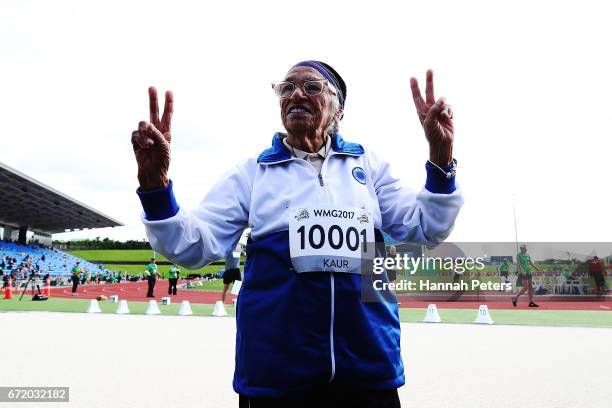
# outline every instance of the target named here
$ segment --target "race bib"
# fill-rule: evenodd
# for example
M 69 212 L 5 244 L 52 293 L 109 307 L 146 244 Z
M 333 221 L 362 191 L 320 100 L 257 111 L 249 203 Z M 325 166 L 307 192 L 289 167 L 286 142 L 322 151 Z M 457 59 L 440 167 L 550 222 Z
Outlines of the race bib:
M 362 260 L 374 251 L 374 229 L 372 215 L 364 209 L 350 207 L 318 206 L 316 207 L 293 207 L 289 209 L 289 232 L 291 260 L 297 272 L 317 272 L 324 271 L 328 272 L 361 273 Z

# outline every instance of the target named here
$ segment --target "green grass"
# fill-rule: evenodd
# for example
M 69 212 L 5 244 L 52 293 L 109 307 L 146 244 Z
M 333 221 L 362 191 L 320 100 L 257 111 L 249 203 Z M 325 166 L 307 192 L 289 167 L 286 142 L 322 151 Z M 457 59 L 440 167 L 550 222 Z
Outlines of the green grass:
M 68 299 L 52 298 L 43 302 L 38 301 L 34 302 L 29 298 L 24 296 L 21 302 L 17 299 L 8 300 L 4 299 L 0 299 L 0 312 L 15 311 L 35 311 L 84 313 L 90 304 L 90 300 L 84 299 Z M 205 304 L 197 304 L 191 303 L 191 307 L 194 315 L 205 316 L 211 315 L 213 309 L 213 305 Z M 128 301 L 128 304 L 131 314 L 144 314 L 147 307 L 147 302 Z M 168 305 L 162 305 L 158 302 L 159 308 L 163 315 L 176 315 L 180 307 L 180 303 Z M 107 301 L 99 301 L 98 303 L 103 313 L 115 313 L 118 303 L 110 303 Z M 232 305 L 226 305 L 226 310 L 230 316 L 234 316 L 234 309 Z
M 569 326 L 579 326 L 612 328 L 612 311 L 565 311 L 543 310 L 490 310 L 491 315 L 496 325 Z M 17 311 L 82 312 L 86 311 L 90 301 L 86 299 L 65 299 L 53 298 L 43 302 L 33 302 L 25 296 L 23 301 L 0 299 L 0 312 Z M 438 311 L 444 323 L 455 323 L 472 324 L 477 314 L 477 310 L 463 309 L 448 309 L 442 308 Z M 421 309 L 400 309 L 400 320 L 404 322 L 417 323 L 422 321 L 425 315 L 425 308 Z M 209 316 L 212 312 L 213 305 L 191 304 L 195 316 Z M 129 301 L 129 307 L 132 314 L 144 314 L 147 306 L 146 302 Z M 176 315 L 179 309 L 180 303 L 164 306 L 158 302 L 162 315 Z M 98 302 L 103 313 L 114 313 L 118 305 L 107 301 Z M 235 316 L 234 309 L 231 305 L 226 305 L 226 310 L 230 316 Z
M 68 253 L 86 260 L 119 261 L 143 261 L 146 265 L 154 253 L 150 250 L 79 250 L 77 251 L 67 251 Z M 160 261 L 167 261 L 167 259 L 160 254 L 156 254 L 156 259 Z
M 139 274 L 143 272 L 151 257 L 153 252 L 149 250 L 80 250 L 78 251 L 66 251 L 69 253 L 80 258 L 90 261 L 141 261 L 143 265 L 107 264 L 105 266 L 106 268 L 114 271 L 127 273 L 131 275 L 135 274 Z M 181 276 L 192 273 L 199 274 L 215 273 L 222 269 L 224 265 L 207 265 L 202 268 L 191 270 L 185 268 L 181 268 Z M 169 266 L 167 265 L 159 265 L 159 272 L 166 276 Z M 160 254 L 156 254 L 157 261 L 167 261 L 167 259 Z
M 522 325 L 545 326 L 576 326 L 599 327 L 607 327 L 612 328 L 612 312 L 608 311 L 542 310 L 496 310 L 494 309 L 489 311 L 495 324 L 502 325 Z M 453 309 L 439 308 L 438 310 L 443 323 L 458 323 L 469 324 L 473 323 L 477 315 L 477 309 Z M 400 309 L 400 320 L 404 322 L 421 322 L 425 316 L 425 309 Z
M 211 291 L 222 291 L 223 287 L 223 280 L 221 279 L 214 279 L 216 280 L 208 281 L 204 281 L 202 282 L 202 286 L 193 286 L 190 290 Z M 230 285 L 229 290 L 231 290 L 232 286 L 233 285 Z
M 105 268 L 118 272 L 122 272 L 127 273 L 131 275 L 140 274 L 145 270 L 146 265 L 128 265 L 114 264 L 105 265 Z M 180 268 L 180 272 L 182 277 L 187 276 L 185 275 L 195 273 L 199 274 L 216 273 L 224 266 L 214 265 L 208 265 L 204 267 L 196 270 L 189 270 L 184 268 Z M 167 265 L 160 265 L 157 270 L 162 274 L 164 278 L 167 278 L 169 266 Z

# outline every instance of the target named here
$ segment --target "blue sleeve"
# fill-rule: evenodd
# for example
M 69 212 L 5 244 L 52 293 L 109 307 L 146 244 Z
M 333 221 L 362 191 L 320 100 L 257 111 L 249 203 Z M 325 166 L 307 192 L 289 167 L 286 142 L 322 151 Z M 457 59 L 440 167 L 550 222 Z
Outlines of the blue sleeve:
M 145 213 L 146 220 L 153 221 L 163 220 L 172 217 L 177 214 L 179 207 L 173 193 L 173 184 L 171 179 L 169 185 L 165 188 L 144 192 L 139 187 L 136 191 L 139 197 Z
M 453 162 L 445 166 L 440 166 L 444 171 L 444 172 L 428 161 L 426 163 L 426 172 L 427 172 L 425 188 L 431 193 L 444 194 L 448 194 L 452 193 L 456 190 L 455 181 L 455 174 L 451 171 L 456 165 L 456 160 L 453 159 Z M 451 172 L 451 177 L 449 178 L 445 173 Z

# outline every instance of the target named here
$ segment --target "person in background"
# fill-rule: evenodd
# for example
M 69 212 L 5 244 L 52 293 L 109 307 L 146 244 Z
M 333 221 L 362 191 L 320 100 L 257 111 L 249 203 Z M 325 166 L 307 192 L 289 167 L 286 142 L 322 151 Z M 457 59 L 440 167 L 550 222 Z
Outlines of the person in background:
M 518 277 L 516 285 L 518 287 L 522 286 L 522 288 L 516 295 L 512 297 L 512 303 L 516 308 L 518 299 L 523 293 L 528 292 L 529 300 L 528 307 L 539 307 L 539 305 L 535 304 L 533 300 L 533 291 L 532 268 L 539 272 L 539 270 L 530 259 L 530 256 L 527 252 L 527 248 L 525 244 L 520 245 L 520 251 L 517 255 L 517 262 L 518 270 L 517 268 Z
M 147 266 L 146 271 L 148 284 L 148 288 L 147 297 L 154 297 L 154 289 L 157 277 L 159 276 L 158 269 L 155 258 L 150 258 L 150 262 Z
M 509 278 L 510 263 L 509 262 L 505 257 L 502 263 L 499 268 L 500 277 L 500 281 L 503 283 L 509 283 L 511 282 Z
M 35 293 L 41 294 L 42 292 L 41 293 L 40 277 L 34 270 L 28 269 L 29 276 L 31 280 L 32 294 L 33 295 L 37 294 Z
M 393 264 L 390 268 L 386 268 L 387 277 L 389 282 L 395 283 L 397 279 L 397 266 L 394 262 Z M 397 255 L 397 250 L 396 246 L 392 245 L 390 245 L 387 249 L 387 257 L 391 258 L 395 258 Z M 401 304 L 398 300 L 397 302 L 398 306 Z M 395 294 L 395 289 L 394 292 Z
M 78 296 L 77 291 L 78 283 L 79 285 L 80 276 L 83 272 L 80 266 L 80 262 L 78 260 L 75 265 L 73 267 L 71 271 L 72 272 L 71 276 L 72 284 L 72 296 Z
M 9 279 L 11 278 L 10 274 L 7 273 L 6 276 L 2 271 L 0 267 L 0 278 L 2 278 L 2 291 L 4 291 L 9 284 Z
M 389 268 L 386 268 L 388 278 L 389 282 L 395 282 L 397 278 L 397 268 L 395 263 L 392 264 L 394 265 Z M 395 258 L 397 254 L 397 249 L 394 245 L 390 245 L 387 249 L 387 257 L 391 258 Z
M 594 256 L 589 262 L 589 266 L 588 270 L 590 276 L 594 279 L 596 287 L 596 293 L 599 297 L 604 293 L 605 287 L 605 276 L 604 265 L 603 261 L 596 256 Z
M 572 275 L 569 269 L 570 268 L 564 267 L 562 273 L 563 278 L 567 281 L 571 280 L 572 279 Z
M 180 272 L 179 268 L 177 264 L 173 264 L 169 269 L 169 273 L 168 277 L 169 283 L 168 291 L 168 295 L 177 295 L 177 284 L 179 277 Z
M 224 284 L 221 299 L 223 303 L 225 303 L 226 295 L 229 285 L 237 280 L 242 280 L 241 274 L 239 266 L 240 262 L 240 257 L 238 253 L 232 251 L 227 255 L 225 260 L 226 264 L 225 269 L 223 276 L 223 282 Z
M 572 284 L 571 280 L 572 280 L 571 274 L 568 268 L 565 266 L 562 270 L 560 275 L 561 291 L 562 294 L 566 294 L 568 292 L 572 293 Z

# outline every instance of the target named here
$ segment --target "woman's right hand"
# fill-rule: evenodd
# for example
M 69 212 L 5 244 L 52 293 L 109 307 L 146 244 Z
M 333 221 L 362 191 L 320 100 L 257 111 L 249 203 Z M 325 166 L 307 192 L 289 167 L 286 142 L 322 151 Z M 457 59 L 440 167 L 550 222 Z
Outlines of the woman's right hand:
M 164 111 L 160 122 L 159 115 L 157 92 L 156 87 L 149 87 L 150 118 L 150 123 L 143 121 L 139 122 L 138 129 L 132 132 L 132 143 L 138 167 L 138 178 L 142 192 L 168 187 L 169 183 L 168 172 L 170 161 L 171 124 L 173 109 L 173 95 L 171 91 L 166 91 Z

